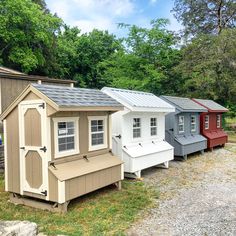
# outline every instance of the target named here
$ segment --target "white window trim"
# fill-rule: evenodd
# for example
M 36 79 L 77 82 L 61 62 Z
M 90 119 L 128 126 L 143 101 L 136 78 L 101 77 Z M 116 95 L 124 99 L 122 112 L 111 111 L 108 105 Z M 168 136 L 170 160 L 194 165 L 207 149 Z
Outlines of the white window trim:
M 221 128 L 221 115 L 219 114 L 217 114 L 216 119 L 216 124 L 217 128 Z M 219 121 L 218 119 L 219 116 Z
M 150 136 L 153 137 L 157 137 L 158 135 L 158 121 L 157 117 L 151 117 L 149 120 L 150 124 L 149 122 L 150 128 Z M 156 119 L 156 126 L 151 126 L 151 119 L 154 118 Z M 151 128 L 156 128 L 156 135 L 151 135 Z
M 56 118 L 53 118 L 54 126 L 54 146 L 55 158 L 59 158 L 68 156 L 73 155 L 79 154 L 80 153 L 79 146 L 79 117 L 60 117 Z M 75 126 L 74 125 L 75 133 L 75 149 L 71 150 L 63 151 L 59 152 L 58 147 L 58 123 L 61 122 L 74 122 Z
M 190 123 L 190 128 L 191 132 L 196 132 L 197 120 L 197 119 L 196 115 L 191 115 L 190 120 L 191 118 Z M 196 122 L 192 123 L 192 117 L 194 117 L 195 121 Z M 194 129 L 192 129 L 192 125 L 194 125 Z
M 108 129 L 107 124 L 108 126 L 107 122 L 108 118 L 107 116 L 88 116 L 88 123 L 89 131 L 88 129 L 89 139 L 89 151 L 93 151 L 103 149 L 108 148 L 107 135 L 107 127 Z M 103 120 L 104 126 L 104 144 L 98 145 L 94 145 L 93 147 L 92 143 L 92 139 L 91 136 L 92 138 L 91 125 L 91 121 L 94 120 Z
M 180 133 L 184 133 L 185 131 L 184 132 L 185 128 L 184 130 L 185 117 L 183 116 L 178 116 L 178 132 Z M 183 117 L 183 124 L 182 122 L 183 127 L 183 131 L 181 131 L 179 130 L 180 122 L 179 124 L 180 117 Z
M 143 139 L 142 138 L 142 118 L 140 117 L 134 116 L 136 117 L 132 117 L 132 139 L 136 141 Z M 140 119 L 140 127 L 133 127 L 134 118 L 135 119 Z M 134 129 L 140 129 L 140 137 L 134 137 L 133 134 Z
M 207 130 L 209 129 L 209 115 L 206 115 L 204 119 L 204 129 Z M 206 119 L 207 117 L 207 121 L 206 123 Z M 207 123 L 207 128 L 206 126 Z

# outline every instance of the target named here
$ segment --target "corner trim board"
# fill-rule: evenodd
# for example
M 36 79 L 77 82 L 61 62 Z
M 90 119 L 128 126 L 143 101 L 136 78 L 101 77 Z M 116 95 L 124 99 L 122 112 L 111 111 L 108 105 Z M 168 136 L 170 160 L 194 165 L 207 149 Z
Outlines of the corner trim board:
M 5 191 L 8 191 L 9 187 L 8 189 L 8 162 L 7 157 L 8 159 L 7 152 L 7 129 L 6 120 L 3 121 L 4 131 L 4 155 L 5 171 Z
M 58 203 L 61 204 L 65 202 L 65 181 L 59 181 L 58 179 Z

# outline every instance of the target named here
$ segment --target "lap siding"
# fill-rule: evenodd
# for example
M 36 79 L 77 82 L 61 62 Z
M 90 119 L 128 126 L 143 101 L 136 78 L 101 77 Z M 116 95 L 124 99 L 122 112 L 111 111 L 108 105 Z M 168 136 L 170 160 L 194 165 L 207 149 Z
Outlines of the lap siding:
M 73 199 L 93 191 L 98 189 L 109 185 L 119 181 L 121 180 L 121 165 L 120 165 L 102 170 L 95 172 L 82 176 L 68 180 L 65 183 L 66 201 Z

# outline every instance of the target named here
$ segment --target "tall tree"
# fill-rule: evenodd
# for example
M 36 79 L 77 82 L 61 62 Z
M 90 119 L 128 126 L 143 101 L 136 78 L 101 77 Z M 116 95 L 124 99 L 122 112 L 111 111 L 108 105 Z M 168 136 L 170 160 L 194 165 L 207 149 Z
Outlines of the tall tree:
M 43 12 L 40 6 L 30 0 L 1 0 L 0 5 L 0 63 L 6 66 L 28 73 L 48 74 L 48 67 L 52 59 L 53 49 L 55 46 L 55 36 L 61 25 L 62 20 L 48 13 Z
M 194 36 L 200 33 L 206 34 L 211 33 L 216 34 L 220 34 L 222 31 L 222 29 L 229 28 L 234 28 L 236 24 L 236 0 L 195 0 L 197 1 L 189 0 L 175 0 L 175 4 L 174 8 L 175 16 L 179 22 L 181 22 L 185 28 L 184 29 L 185 34 Z
M 172 69 L 178 60 L 179 58 L 179 51 L 174 48 L 176 41 L 175 35 L 166 29 L 168 21 L 164 19 L 160 19 L 151 21 L 151 28 L 147 28 L 139 27 L 135 25 L 127 26 L 129 31 L 128 37 L 124 39 L 125 50 L 115 54 L 114 56 L 100 65 L 102 68 L 104 78 L 111 82 L 112 86 L 133 89 L 144 90 L 159 94 L 166 92 L 170 94 L 176 93 L 178 89 L 175 85 L 179 83 L 175 76 L 173 76 Z
M 191 97 L 211 98 L 220 102 L 223 104 L 231 106 L 235 106 L 236 96 L 236 29 L 225 29 L 219 36 L 215 35 L 201 35 L 196 38 L 188 45 L 183 48 L 182 51 L 183 58 L 180 63 L 176 68 L 182 75 L 185 80 L 182 93 Z

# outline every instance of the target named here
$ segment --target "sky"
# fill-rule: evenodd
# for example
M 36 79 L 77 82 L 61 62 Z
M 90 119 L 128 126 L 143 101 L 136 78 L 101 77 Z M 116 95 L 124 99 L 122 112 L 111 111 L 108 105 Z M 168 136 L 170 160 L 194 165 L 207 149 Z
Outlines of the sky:
M 93 31 L 94 28 L 102 30 L 107 30 L 111 33 L 113 33 L 119 37 L 123 37 L 126 33 L 125 30 L 117 27 L 117 23 L 134 24 L 143 27 L 150 27 L 150 20 L 158 18 L 167 18 L 170 20 L 170 24 L 167 28 L 174 31 L 178 31 L 181 27 L 181 26 L 174 17 L 171 11 L 174 4 L 174 0 L 105 0 L 46 0 L 47 5 L 51 12 L 55 13 L 64 20 L 65 23 L 71 26 L 76 26 L 81 29 L 82 33 Z

